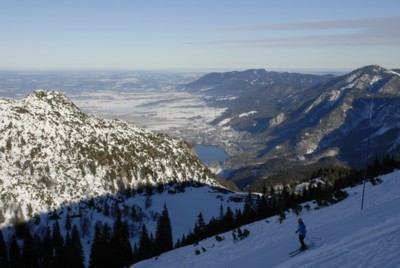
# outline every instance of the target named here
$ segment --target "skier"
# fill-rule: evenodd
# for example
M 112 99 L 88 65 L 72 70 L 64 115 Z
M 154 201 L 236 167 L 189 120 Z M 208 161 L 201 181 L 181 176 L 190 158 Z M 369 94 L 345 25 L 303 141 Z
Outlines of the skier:
M 298 230 L 297 228 L 296 233 L 299 233 L 299 240 L 301 244 L 301 249 L 303 250 L 307 248 L 306 244 L 304 243 L 304 239 L 306 235 L 306 227 L 302 219 L 300 217 L 298 220 Z

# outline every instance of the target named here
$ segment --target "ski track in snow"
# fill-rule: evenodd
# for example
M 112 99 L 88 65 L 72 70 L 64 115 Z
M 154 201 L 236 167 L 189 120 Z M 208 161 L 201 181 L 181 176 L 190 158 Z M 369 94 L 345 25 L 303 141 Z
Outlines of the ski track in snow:
M 381 176 L 383 183 L 373 187 L 368 181 L 366 185 L 364 208 L 361 212 L 362 185 L 347 189 L 349 196 L 343 201 L 337 204 L 317 210 L 303 211 L 300 215 L 305 221 L 308 231 L 306 242 L 314 241 L 316 245 L 312 248 L 293 257 L 288 254 L 299 246 L 297 235 L 293 232 L 297 229 L 297 216 L 292 213 L 288 214 L 282 224 L 278 224 L 278 217 L 273 217 L 241 227 L 250 231 L 250 236 L 236 243 L 233 242 L 232 233 L 228 232 L 220 235 L 225 238 L 223 242 L 217 242 L 214 237 L 202 241 L 196 246 L 192 245 L 163 254 L 157 258 L 150 259 L 134 265 L 131 267 L 188 267 L 192 268 L 201 267 L 239 268 L 246 267 L 358 267 L 400 267 L 400 170 L 390 174 Z M 195 254 L 196 249 L 200 250 L 200 255 Z

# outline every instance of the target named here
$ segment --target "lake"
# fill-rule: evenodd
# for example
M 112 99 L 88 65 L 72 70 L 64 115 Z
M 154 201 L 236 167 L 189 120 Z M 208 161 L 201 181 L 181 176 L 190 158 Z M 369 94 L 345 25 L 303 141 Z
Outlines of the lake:
M 211 163 L 209 162 L 214 161 L 223 162 L 227 157 L 228 159 L 228 154 L 222 149 L 216 146 L 199 145 L 195 145 L 194 148 L 200 159 L 203 163 Z

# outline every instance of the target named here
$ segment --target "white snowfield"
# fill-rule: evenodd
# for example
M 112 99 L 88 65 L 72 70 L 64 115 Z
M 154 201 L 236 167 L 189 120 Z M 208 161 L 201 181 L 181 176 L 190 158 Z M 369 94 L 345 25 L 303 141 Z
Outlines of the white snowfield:
M 297 216 L 292 213 L 286 215 L 286 219 L 281 225 L 277 221 L 277 216 L 241 227 L 250 231 L 250 236 L 236 243 L 233 242 L 232 231 L 221 235 L 225 238 L 222 242 L 217 242 L 215 237 L 202 241 L 196 246 L 192 245 L 163 254 L 157 258 L 150 259 L 134 265 L 131 267 L 191 267 L 227 267 L 231 268 L 240 267 L 339 267 L 400 267 L 400 170 L 390 174 L 381 176 L 383 183 L 373 186 L 368 182 L 365 189 L 364 208 L 361 212 L 362 185 L 347 189 L 349 196 L 345 200 L 334 205 L 316 210 L 312 209 L 308 211 L 304 210 Z M 289 257 L 289 252 L 299 247 L 298 237 L 295 233 L 298 217 L 303 218 L 308 231 L 306 242 L 315 241 L 315 246 L 293 257 Z M 199 250 L 200 254 L 196 255 L 195 250 Z

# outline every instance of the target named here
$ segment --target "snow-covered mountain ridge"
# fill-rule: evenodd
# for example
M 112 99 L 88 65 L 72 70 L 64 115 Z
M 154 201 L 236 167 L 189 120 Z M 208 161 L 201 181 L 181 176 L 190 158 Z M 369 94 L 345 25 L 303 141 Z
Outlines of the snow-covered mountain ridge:
M 314 83 L 302 83 L 299 78 L 307 80 L 305 75 L 301 76 L 292 74 L 297 80 L 290 79 L 291 75 L 284 73 L 278 74 L 287 81 L 279 86 L 277 80 L 270 86 L 258 84 L 251 91 L 243 76 L 253 74 L 249 71 L 241 73 L 229 73 L 222 75 L 206 76 L 188 85 L 195 89 L 215 82 L 215 91 L 237 96 L 234 102 L 218 103 L 228 108 L 225 113 L 213 121 L 221 127 L 232 128 L 239 132 L 248 134 L 237 143 L 242 151 L 224 162 L 223 170 L 227 170 L 225 175 L 229 180 L 233 180 L 242 188 L 249 186 L 255 191 L 262 190 L 252 182 L 286 172 L 291 168 L 296 169 L 319 163 L 327 159 L 338 160 L 343 164 L 360 169 L 377 157 L 381 159 L 387 155 L 397 155 L 400 147 L 400 111 L 400 74 L 377 65 L 363 66 L 345 75 L 334 77 L 313 76 Z M 218 76 L 220 80 L 210 79 Z M 243 81 L 235 84 L 231 81 Z
M 133 189 L 150 185 L 154 186 L 160 183 L 191 181 L 195 181 L 211 185 L 218 185 L 213 174 L 200 161 L 192 149 L 185 141 L 160 134 L 155 134 L 118 120 L 107 120 L 81 112 L 65 95 L 53 91 L 37 90 L 20 100 L 0 99 L 0 183 L 0 204 L 4 215 L 13 215 L 16 210 L 22 211 L 24 218 L 30 218 L 34 214 L 57 208 L 62 205 L 102 195 L 113 194 L 126 189 Z M 4 224 L 10 223 L 10 218 L 6 218 Z
M 277 216 L 241 227 L 248 230 L 250 234 L 247 238 L 237 242 L 233 240 L 232 232 L 221 234 L 218 240 L 214 237 L 201 241 L 198 245 L 184 247 L 165 253 L 158 257 L 131 266 L 136 268 L 143 267 L 222 267 L 240 268 L 245 267 L 388 267 L 400 267 L 400 256 L 398 252 L 400 245 L 400 215 L 398 209 L 400 205 L 399 191 L 400 187 L 400 172 L 396 171 L 390 174 L 380 176 L 383 182 L 374 186 L 369 183 L 366 183 L 364 209 L 360 210 L 363 186 L 362 184 L 345 190 L 350 194 L 346 199 L 334 205 L 316 209 L 315 204 L 309 203 L 311 210 L 304 209 L 298 216 L 294 213 L 288 213 L 284 221 L 280 224 Z M 306 243 L 316 242 L 314 247 L 294 257 L 290 257 L 288 253 L 299 247 L 298 236 L 294 232 L 297 228 L 297 220 L 299 216 L 303 219 L 307 227 L 307 234 Z
M 363 159 L 358 156 L 368 153 L 367 149 L 372 152 L 369 161 L 375 156 L 383 157 L 387 154 L 396 153 L 396 149 L 400 145 L 399 140 L 394 133 L 399 133 L 400 128 L 399 121 L 400 115 L 397 108 L 400 100 L 400 76 L 396 73 L 376 65 L 371 65 L 356 70 L 344 76 L 330 80 L 317 86 L 324 90 L 311 104 L 297 111 L 298 116 L 292 117 L 295 122 L 288 125 L 293 128 L 300 126 L 295 147 L 296 154 L 307 157 L 318 157 L 332 155 L 354 166 L 361 167 L 355 164 Z M 366 148 L 365 141 L 370 139 L 371 148 Z

